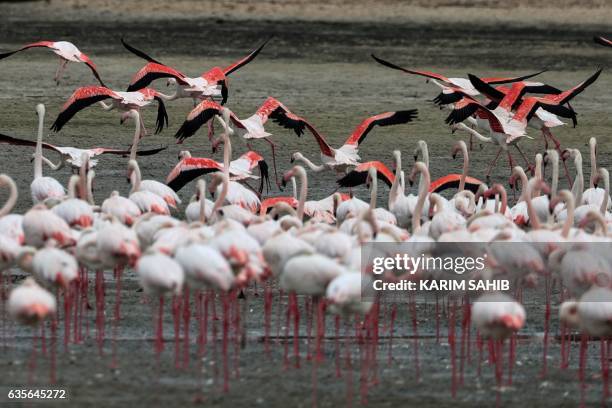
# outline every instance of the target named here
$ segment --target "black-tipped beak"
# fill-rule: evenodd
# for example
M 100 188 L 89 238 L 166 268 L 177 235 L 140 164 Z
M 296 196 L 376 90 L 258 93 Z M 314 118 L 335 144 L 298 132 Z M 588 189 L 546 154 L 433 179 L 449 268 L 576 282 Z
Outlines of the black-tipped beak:
M 452 159 L 455 160 L 456 158 L 456 153 L 453 153 L 452 155 Z
M 294 163 L 295 160 L 293 156 L 292 158 L 291 156 L 290 163 Z
M 414 154 L 416 155 L 413 155 L 413 156 L 415 163 L 418 159 L 418 155 Z

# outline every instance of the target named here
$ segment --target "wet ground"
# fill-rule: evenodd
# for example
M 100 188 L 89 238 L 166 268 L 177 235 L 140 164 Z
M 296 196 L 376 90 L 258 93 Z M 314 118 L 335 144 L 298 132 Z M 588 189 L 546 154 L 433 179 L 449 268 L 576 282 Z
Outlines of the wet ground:
M 390 165 L 393 149 L 401 149 L 408 169 L 417 139 L 429 142 L 433 178 L 461 170 L 461 161 L 449 158 L 453 138 L 442 120 L 446 115 L 429 102 L 438 90 L 421 78 L 405 76 L 375 64 L 368 55 L 374 53 L 405 66 L 461 76 L 468 72 L 485 75 L 522 74 L 547 68 L 541 79 L 563 89 L 578 83 L 600 67 L 610 67 L 612 50 L 595 46 L 590 39 L 597 28 L 581 26 L 477 26 L 465 24 L 428 25 L 389 23 L 338 23 L 211 20 L 133 21 L 46 22 L 43 18 L 25 23 L 0 24 L 0 48 L 9 49 L 39 38 L 72 40 L 95 60 L 106 83 L 122 90 L 143 62 L 122 49 L 118 39 L 122 35 L 139 48 L 193 76 L 215 65 L 227 65 L 270 36 L 275 36 L 257 60 L 231 77 L 229 107 L 242 117 L 251 114 L 268 95 L 276 96 L 295 112 L 313 121 L 335 147 L 341 144 L 361 118 L 384 111 L 419 108 L 419 119 L 408 125 L 374 130 L 360 149 L 364 160 L 381 160 Z M 57 386 L 66 387 L 74 406 L 156 406 L 183 405 L 202 398 L 206 405 L 313 406 L 313 376 L 317 381 L 318 406 L 359 405 L 361 368 L 358 344 L 340 345 L 352 350 L 350 364 L 354 370 L 351 381 L 345 350 L 341 364 L 342 378 L 336 378 L 334 328 L 330 317 L 324 348 L 325 358 L 313 375 L 313 363 L 303 361 L 301 369 L 283 368 L 283 339 L 266 354 L 263 336 L 263 299 L 250 297 L 246 322 L 246 347 L 240 350 L 240 379 L 232 369 L 229 392 L 223 393 L 221 341 L 212 349 L 212 332 L 201 368 L 197 362 L 196 325 L 192 326 L 190 367 L 174 369 L 171 315 L 166 308 L 166 349 L 158 366 L 153 349 L 153 306 L 144 302 L 129 271 L 121 294 L 122 316 L 117 333 L 117 367 L 113 369 L 111 333 L 115 287 L 107 272 L 107 334 L 103 358 L 99 356 L 94 333 L 94 311 L 89 313 L 90 336 L 64 353 L 60 338 L 58 342 Z M 395 328 L 395 337 L 392 362 L 388 363 L 389 332 L 382 331 L 378 351 L 378 368 L 366 370 L 368 376 L 378 375 L 379 384 L 368 388 L 367 399 L 370 406 L 490 406 L 496 403 L 494 368 L 483 362 L 481 377 L 477 378 L 476 345 L 472 345 L 472 365 L 466 365 L 464 384 L 452 398 L 450 352 L 443 319 L 440 345 L 437 340 L 431 304 L 418 306 L 418 349 L 420 374 L 417 379 L 412 325 L 406 305 L 400 307 Z M 1 61 L 0 132 L 34 140 L 37 122 L 34 106 L 41 102 L 47 105 L 47 127 L 51 124 L 65 100 L 76 87 L 94 82 L 88 69 L 73 64 L 59 87 L 51 81 L 57 62 L 51 53 L 35 50 Z M 577 343 L 573 344 L 569 369 L 559 370 L 560 342 L 551 340 L 548 377 L 540 378 L 544 306 L 541 293 L 528 296 L 528 323 L 518 344 L 512 385 L 501 389 L 500 406 L 576 406 L 580 400 L 580 386 L 577 377 Z M 610 88 L 612 78 L 606 70 L 597 82 L 573 103 L 579 114 L 579 127 L 553 130 L 566 146 L 578 147 L 585 153 L 589 136 L 598 137 L 600 165 L 610 167 Z M 124 147 L 131 143 L 132 125 L 120 126 L 117 114 L 94 107 L 80 113 L 58 134 L 49 133 L 45 140 L 58 145 Z M 178 152 L 186 147 L 195 155 L 210 156 L 210 145 L 203 131 L 177 147 L 172 136 L 191 107 L 191 100 L 167 104 L 171 126 L 160 135 L 144 138 L 142 146 L 169 145 L 161 155 L 140 159 L 143 177 L 163 180 L 175 163 Z M 32 331 L 4 326 L 0 359 L 4 385 L 28 385 Z M 0 145 L 0 170 L 17 179 L 21 194 L 17 211 L 29 209 L 29 183 L 32 178 L 31 149 Z M 126 195 L 129 189 L 124 176 L 127 158 L 102 157 L 98 166 L 95 195 L 98 203 L 116 188 Z M 307 135 L 300 138 L 274 125 L 270 128 L 279 147 L 279 171 L 288 170 L 291 153 L 298 150 L 318 160 L 315 141 Z M 598 342 L 590 344 L 586 396 L 589 406 L 601 401 Z M 333 174 L 318 174 L 309 179 L 309 198 L 323 198 L 335 190 Z M 497 149 L 487 145 L 472 152 L 470 174 L 480 178 Z M 50 351 L 37 359 L 35 383 L 48 384 Z M 534 140 L 522 144 L 530 155 L 542 150 L 541 138 L 534 132 Z M 504 182 L 510 171 L 500 162 L 492 177 Z M 145 122 L 153 129 L 155 109 L 145 110 Z M 52 174 L 63 182 L 68 181 L 69 169 Z M 187 186 L 181 193 L 186 200 L 193 193 L 193 186 Z M 247 148 L 239 141 L 234 141 L 236 155 Z M 267 143 L 256 146 L 269 157 Z M 383 324 L 389 320 L 386 309 L 381 312 Z M 304 340 L 299 347 L 305 358 Z M 275 309 L 272 327 L 277 325 Z M 559 334 L 555 323 L 551 333 Z M 302 335 L 307 331 L 303 318 Z

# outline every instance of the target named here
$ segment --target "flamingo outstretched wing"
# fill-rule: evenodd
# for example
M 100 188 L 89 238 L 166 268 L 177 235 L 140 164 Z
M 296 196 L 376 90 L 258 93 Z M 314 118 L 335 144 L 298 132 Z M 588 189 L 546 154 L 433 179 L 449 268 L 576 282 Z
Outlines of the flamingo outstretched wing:
M 127 89 L 128 92 L 139 90 L 146 87 L 154 81 L 163 78 L 174 78 L 179 84 L 186 85 L 188 84 L 184 79 L 185 75 L 171 67 L 161 64 L 153 62 L 149 62 L 133 76 Z
M 178 191 L 187 184 L 193 180 L 201 176 L 209 173 L 223 170 L 223 165 L 215 160 L 207 158 L 203 158 L 187 157 L 180 160 L 167 176 L 166 180 L 166 184 L 175 191 Z
M 0 54 L 0 59 L 3 59 L 8 57 L 14 54 L 31 48 L 35 48 L 40 47 L 49 48 L 53 49 L 53 46 L 54 42 L 50 41 L 39 41 L 37 42 L 31 43 L 24 46 L 16 50 Z
M 598 36 L 596 36 L 593 38 L 594 42 L 604 46 L 612 47 L 612 40 L 610 40 L 604 37 Z
M 224 75 L 229 75 L 244 66 L 251 62 L 261 51 L 267 44 L 271 38 L 269 38 L 265 41 L 256 49 L 243 58 L 237 61 L 223 69 Z
M 121 41 L 122 45 L 129 51 L 139 57 L 146 60 L 146 61 L 162 65 L 165 65 L 159 61 L 155 59 L 154 59 L 144 52 L 132 46 L 125 41 L 123 37 L 122 36 Z
M 407 110 L 391 112 L 387 112 L 372 116 L 362 121 L 355 129 L 345 142 L 345 145 L 357 145 L 361 144 L 367 135 L 373 128 L 375 126 L 381 126 L 381 127 L 407 123 L 410 122 L 417 117 L 418 110 L 414 109 Z
M 195 107 L 187 116 L 187 117 L 175 135 L 178 143 L 182 143 L 185 139 L 194 135 L 200 127 L 206 123 L 216 115 L 220 115 L 222 109 L 222 106 L 215 102 L 210 100 L 204 100 Z
M 355 187 L 366 183 L 368 175 L 369 169 L 373 167 L 377 170 L 377 178 L 383 181 L 390 187 L 395 179 L 395 176 L 389 168 L 380 161 L 368 161 L 360 164 L 347 174 L 341 178 L 337 180 L 337 184 L 341 187 Z
M 431 182 L 429 188 L 429 192 L 434 192 L 438 193 L 447 189 L 458 188 L 459 186 L 462 175 L 454 173 L 442 177 Z M 477 192 L 479 187 L 483 182 L 473 177 L 467 176 L 465 180 L 465 188 L 475 193 Z
M 56 132 L 60 131 L 67 122 L 77 113 L 81 110 L 97 102 L 110 98 L 117 99 L 121 99 L 115 92 L 110 89 L 103 86 L 87 86 L 76 89 L 75 91 L 65 103 L 55 121 L 50 129 Z

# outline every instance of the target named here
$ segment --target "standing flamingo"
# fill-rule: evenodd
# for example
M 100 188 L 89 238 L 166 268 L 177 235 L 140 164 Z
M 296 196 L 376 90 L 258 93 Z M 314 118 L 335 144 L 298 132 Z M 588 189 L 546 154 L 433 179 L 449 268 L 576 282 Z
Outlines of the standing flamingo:
M 44 177 L 42 167 L 42 145 L 45 108 L 44 104 L 37 104 L 36 110 L 39 120 L 37 141 L 36 143 L 34 163 L 34 179 L 30 185 L 32 200 L 34 204 L 44 201 L 49 198 L 57 199 L 62 197 L 65 195 L 65 191 L 63 187 L 56 179 L 49 177 Z

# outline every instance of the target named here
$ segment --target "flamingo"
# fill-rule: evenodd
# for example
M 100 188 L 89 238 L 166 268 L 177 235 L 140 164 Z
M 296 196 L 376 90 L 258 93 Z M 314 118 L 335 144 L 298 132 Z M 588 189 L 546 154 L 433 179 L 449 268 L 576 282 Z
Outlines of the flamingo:
M 66 164 L 74 170 L 78 170 L 81 166 L 81 159 L 84 153 L 88 154 L 89 162 L 89 168 L 92 169 L 98 164 L 98 159 L 93 159 L 97 156 L 107 154 L 127 156 L 132 152 L 128 149 L 119 149 L 100 147 L 85 149 L 68 146 L 59 146 L 44 142 L 41 148 L 56 152 L 60 155 L 61 160 L 57 165 L 47 160 L 43 155 L 43 160 L 54 170 L 58 170 Z M 36 142 L 7 135 L 0 133 L 0 143 L 23 146 L 36 146 Z M 167 149 L 167 145 L 159 148 L 143 150 L 137 152 L 137 156 L 147 156 L 154 155 L 162 151 Z
M 36 144 L 34 162 L 34 179 L 30 185 L 32 200 L 34 204 L 45 201 L 47 198 L 58 199 L 65 195 L 64 187 L 55 179 L 50 177 L 44 177 L 42 167 L 42 145 L 45 108 L 44 104 L 38 104 L 36 107 L 36 111 L 39 119 L 37 140 Z
M 582 92 L 588 87 L 595 82 L 601 73 L 602 69 L 600 69 L 584 81 L 573 87 L 556 95 L 553 94 L 540 97 L 530 97 L 524 98 L 522 102 L 511 117 L 509 121 L 509 125 L 521 129 L 525 129 L 531 119 L 536 113 L 540 107 L 552 113 L 561 114 L 564 109 L 560 108 Z
M 71 246 L 76 242 L 72 231 L 66 222 L 43 204 L 37 204 L 24 214 L 23 221 L 23 227 L 25 244 L 39 248 L 43 246 L 49 239 L 53 239 L 61 245 Z
M 129 199 L 135 203 L 143 213 L 150 212 L 161 214 L 170 214 L 168 203 L 164 197 L 154 192 L 147 190 L 141 190 L 142 185 L 140 171 L 139 167 L 136 161 L 131 160 L 128 165 L 128 173 L 132 187 L 130 192 Z M 168 199 L 171 200 L 175 198 L 169 195 Z M 175 194 L 171 189 L 173 194 Z
M 97 240 L 91 245 L 95 245 L 96 251 L 102 266 L 108 268 L 113 268 L 122 267 L 126 265 L 135 266 L 141 255 L 141 249 L 138 237 L 134 229 L 129 228 L 118 222 L 115 221 L 104 225 L 100 228 L 97 234 Z
M 84 193 L 83 189 L 86 182 L 84 171 L 84 169 L 81 176 L 73 175 L 70 179 L 68 189 L 68 198 L 64 200 L 52 208 L 53 212 L 67 222 L 69 226 L 73 227 L 86 228 L 92 226 L 94 219 L 94 214 L 91 205 L 86 201 L 78 197 L 77 191 L 77 186 L 81 184 L 82 194 Z M 86 161 L 83 162 L 87 165 Z
M 248 143 L 252 139 L 262 139 L 271 145 L 274 169 L 276 175 L 275 143 L 268 138 L 273 135 L 265 130 L 264 126 L 270 118 L 284 127 L 293 129 L 298 136 L 302 135 L 305 125 L 305 121 L 293 113 L 279 101 L 272 97 L 268 97 L 253 115 L 245 119 L 240 119 L 233 113 L 214 101 L 204 100 L 191 111 L 177 132 L 175 136 L 179 143 L 195 134 L 199 128 L 213 118 L 223 116 L 223 121 L 231 134 L 236 133 Z M 223 137 L 213 141 L 213 153 L 223 140 Z M 234 129 L 229 128 L 230 122 L 234 125 Z M 277 185 L 280 185 L 277 178 Z
M 594 286 L 584 293 L 578 301 L 574 300 L 567 301 L 561 304 L 559 311 L 560 320 L 568 324 L 572 327 L 578 328 L 585 333 L 591 336 L 602 338 L 609 338 L 612 334 L 612 327 L 611 323 L 612 313 L 612 291 L 608 288 Z
M 595 42 L 601 45 L 609 47 L 612 47 L 612 41 L 604 37 L 598 36 L 594 36 L 593 38 L 594 42 Z
M 59 56 L 59 66 L 56 72 L 54 80 L 58 86 L 60 82 L 60 79 L 66 68 L 69 62 L 84 63 L 92 72 L 101 85 L 105 86 L 98 73 L 96 66 L 90 58 L 79 50 L 73 43 L 66 41 L 40 41 L 28 44 L 16 50 L 0 54 L 0 59 L 6 58 L 16 53 L 33 48 L 47 48 L 49 49 Z
M 158 101 L 158 108 L 156 124 L 156 134 L 162 131 L 164 127 L 168 125 L 168 117 L 163 100 L 163 95 L 150 88 L 144 88 L 137 91 L 129 92 L 114 91 L 104 86 L 87 86 L 76 89 L 63 106 L 51 129 L 57 133 L 70 121 L 75 114 L 97 102 L 100 103 L 104 110 L 109 111 L 116 108 L 124 113 L 134 110 L 138 111 L 142 108 L 150 104 L 154 101 Z M 147 131 L 140 117 L 140 123 L 141 135 L 146 135 Z M 113 102 L 109 105 L 103 102 L 109 98 Z
M 442 91 L 434 100 L 435 103 L 444 104 L 449 104 L 457 102 L 465 96 L 475 96 L 479 94 L 478 90 L 473 86 L 469 79 L 463 78 L 450 78 L 443 75 L 431 72 L 406 69 L 377 57 L 371 53 L 372 58 L 383 66 L 410 74 L 422 76 L 426 77 L 428 83 L 430 81 L 442 89 Z M 538 75 L 546 71 L 541 71 L 536 73 L 518 77 L 492 78 L 486 78 L 482 80 L 489 84 L 502 84 L 522 81 Z
M 136 270 L 139 280 L 141 286 L 147 294 L 158 297 L 168 293 L 178 295 L 182 292 L 184 280 L 184 273 L 180 264 L 176 261 L 168 256 L 161 253 L 147 253 L 138 259 L 136 266 Z
M 508 157 L 508 161 L 510 168 L 514 168 L 514 161 L 509 150 L 509 146 L 514 146 L 524 158 L 529 169 L 531 167 L 526 157 L 518 145 L 519 140 L 524 137 L 530 139 L 530 137 L 526 135 L 515 136 L 507 134 L 500 127 L 498 131 L 492 131 L 489 137 L 484 136 L 475 130 L 462 123 L 452 124 L 451 128 L 453 131 L 460 130 L 464 131 L 475 137 L 482 142 L 491 143 L 499 146 L 498 152 L 489 165 L 485 177 L 488 184 L 490 181 L 490 174 L 502 151 L 506 152 Z
M 175 259 L 182 267 L 184 271 L 186 280 L 192 286 L 205 288 L 209 287 L 226 292 L 230 290 L 234 283 L 234 276 L 230 265 L 220 252 L 210 246 L 199 243 L 194 243 L 179 248 L 175 255 Z M 206 258 L 206 262 L 201 261 Z
M 321 154 L 322 165 L 316 165 L 300 152 L 295 152 L 291 158 L 291 162 L 297 161 L 302 162 L 308 166 L 312 172 L 320 172 L 326 170 L 332 170 L 339 174 L 343 175 L 347 173 L 349 168 L 358 166 L 360 159 L 358 152 L 359 146 L 365 139 L 374 126 L 388 126 L 402 124 L 410 122 L 417 117 L 417 109 L 382 113 L 365 119 L 359 124 L 341 147 L 337 149 L 333 148 L 328 144 L 323 136 L 311 125 L 305 121 L 303 123 L 313 135 L 318 143 Z
M 50 285 L 56 285 L 65 289 L 69 287 L 72 282 L 77 280 L 79 276 L 79 267 L 75 258 L 67 252 L 53 246 L 53 242 L 48 242 L 46 247 L 37 250 L 32 259 L 31 268 L 34 275 L 40 280 Z
M 198 221 L 205 225 L 206 220 L 211 217 L 214 203 L 206 198 L 206 182 L 202 179 L 197 181 L 196 194 L 185 210 L 185 217 L 189 223 Z
M 175 191 L 179 191 L 182 187 L 196 178 L 212 172 L 223 171 L 223 163 L 218 162 L 210 158 L 192 157 L 190 151 L 182 151 L 179 156 L 180 160 L 170 172 L 166 178 L 166 184 Z M 248 151 L 238 158 L 230 162 L 230 180 L 237 181 L 260 178 L 252 174 L 252 170 L 258 167 L 261 176 L 261 182 L 259 190 L 261 192 L 268 178 L 267 165 L 264 159 L 259 153 L 252 151 Z
M 526 93 L 540 93 L 548 95 L 560 95 L 562 91 L 551 86 L 539 83 L 532 83 L 522 82 L 516 83 L 510 88 L 494 88 L 487 84 L 476 76 L 468 75 L 471 81 L 477 89 L 493 101 L 490 105 L 494 112 L 500 116 L 509 120 L 514 115 L 513 111 L 520 107 L 524 100 L 522 96 Z M 546 149 L 548 148 L 548 139 L 553 141 L 557 150 L 560 152 L 560 143 L 552 134 L 550 130 L 553 127 L 562 126 L 565 124 L 556 115 L 571 119 L 576 127 L 577 122 L 576 114 L 568 104 L 567 108 L 560 105 L 556 107 L 555 112 L 550 112 L 539 107 L 534 111 L 532 116 L 527 122 L 528 126 L 541 131 Z M 568 174 L 566 166 L 566 175 Z
M 408 228 L 411 224 L 418 198 L 412 194 L 406 196 L 403 189 L 400 185 L 400 181 L 402 172 L 401 153 L 399 150 L 394 150 L 393 154 L 395 161 L 395 176 L 389 193 L 388 202 L 388 208 L 396 217 L 399 227 Z M 424 202 L 425 210 L 421 209 L 421 216 L 426 218 L 429 211 L 429 201 Z M 420 177 L 419 182 L 419 193 L 424 183 L 424 178 Z M 423 159 L 428 161 L 429 156 L 424 154 Z M 430 188 L 429 181 L 426 188 Z M 422 162 L 426 168 L 426 164 Z
M 5 174 L 0 174 L 0 187 L 7 186 L 9 189 L 9 194 L 7 200 L 0 209 L 0 236 L 3 236 L 19 245 L 23 244 L 25 240 L 22 224 L 23 220 L 23 216 L 18 214 L 10 214 L 17 201 L 18 197 L 18 192 L 16 184 L 12 178 Z
M 482 336 L 498 340 L 505 339 L 522 328 L 525 322 L 526 316 L 525 311 L 523 306 L 508 295 L 498 292 L 484 294 L 479 297 L 472 306 L 471 314 L 472 322 Z
M 353 187 L 368 183 L 370 172 L 374 170 L 376 178 L 381 180 L 390 187 L 392 186 L 395 178 L 395 176 L 384 163 L 377 161 L 363 162 L 349 172 L 343 177 L 337 180 L 337 184 L 341 187 Z
M 56 301 L 54 296 L 44 288 L 38 285 L 32 277 L 28 277 L 18 286 L 11 291 L 8 300 L 7 308 L 10 316 L 23 324 L 34 325 L 55 314 L 56 312 Z
M 582 195 L 582 200 L 581 204 L 592 204 L 597 206 L 601 205 L 605 198 L 604 193 L 605 193 L 604 189 L 595 186 L 595 181 L 597 178 L 598 169 L 597 164 L 597 141 L 593 136 L 589 140 L 591 170 L 589 188 L 585 190 Z M 609 210 L 612 205 L 612 201 L 609 197 L 607 209 Z
M 192 78 L 188 77 L 176 70 L 152 58 L 143 52 L 126 43 L 122 37 L 121 41 L 125 48 L 139 57 L 150 62 L 136 74 L 130 83 L 128 91 L 138 90 L 148 86 L 153 81 L 160 78 L 168 78 L 179 85 L 175 94 L 169 97 L 173 99 L 189 97 L 194 99 L 203 99 L 218 95 L 217 86 L 221 87 L 222 104 L 226 103 L 228 95 L 228 76 L 249 63 L 257 56 L 269 41 L 267 40 L 245 57 L 224 68 L 218 67 L 214 67 L 203 73 L 198 77 Z
M 163 199 L 164 202 L 170 207 L 176 209 L 178 205 L 182 202 L 174 190 L 162 183 L 155 180 L 141 180 L 141 173 L 138 164 L 135 160 L 130 160 L 128 167 L 128 175 L 132 184 L 132 192 L 149 192 Z M 153 204 L 154 200 L 149 200 Z

